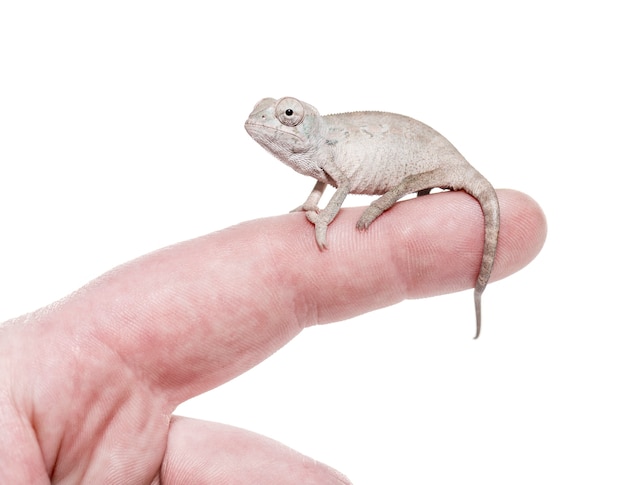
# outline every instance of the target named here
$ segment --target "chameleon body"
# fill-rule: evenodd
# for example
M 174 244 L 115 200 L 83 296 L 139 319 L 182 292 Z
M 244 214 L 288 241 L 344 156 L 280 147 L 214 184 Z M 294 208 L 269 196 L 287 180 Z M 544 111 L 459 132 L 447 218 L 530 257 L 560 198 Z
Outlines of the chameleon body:
M 481 296 L 488 282 L 495 259 L 499 228 L 499 205 L 495 189 L 477 170 L 472 167 L 447 139 L 430 127 L 416 120 L 399 114 L 370 111 L 335 114 L 321 116 L 313 106 L 291 97 L 278 99 L 266 98 L 257 103 L 245 124 L 245 128 L 252 138 L 280 160 L 298 172 L 315 178 L 317 182 L 304 204 L 296 209 L 304 211 L 309 221 L 315 225 L 315 238 L 320 249 L 325 249 L 327 228 L 334 219 L 348 193 L 380 195 L 363 213 L 357 223 L 357 229 L 367 229 L 374 220 L 402 197 L 411 193 L 426 195 L 434 188 L 466 191 L 480 203 L 484 216 L 484 245 L 482 259 L 475 286 L 476 338 L 481 334 Z M 326 207 L 320 210 L 318 204 L 327 185 L 335 186 L 336 190 Z

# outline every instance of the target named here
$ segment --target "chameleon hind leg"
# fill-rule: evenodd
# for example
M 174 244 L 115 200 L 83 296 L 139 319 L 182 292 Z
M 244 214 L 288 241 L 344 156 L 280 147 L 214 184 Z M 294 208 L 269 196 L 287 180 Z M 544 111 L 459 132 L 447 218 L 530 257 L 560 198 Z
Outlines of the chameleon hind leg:
M 481 206 L 485 220 L 485 239 L 480 270 L 475 284 L 474 297 L 476 321 L 476 333 L 474 338 L 478 338 L 481 330 L 481 297 L 489 278 L 494 261 L 498 235 L 499 223 L 499 207 L 496 192 L 488 182 L 479 174 L 473 180 L 473 184 L 469 186 L 465 185 L 457 186 L 477 199 Z M 434 187 L 451 188 L 455 185 L 439 169 L 426 173 L 408 176 L 400 182 L 397 187 L 393 188 L 374 201 L 363 213 L 357 223 L 357 229 L 366 230 L 372 222 L 385 211 L 392 207 L 402 196 L 417 191 L 418 196 L 426 193 L 426 189 Z
M 415 192 L 420 196 L 429 194 L 431 189 L 435 187 L 445 187 L 450 183 L 444 179 L 444 174 L 439 170 L 433 170 L 433 171 L 407 176 L 396 186 L 371 203 L 370 205 L 362 214 L 356 225 L 357 229 L 364 230 L 368 228 L 374 220 L 378 217 L 385 211 L 391 208 L 399 199 L 408 194 Z

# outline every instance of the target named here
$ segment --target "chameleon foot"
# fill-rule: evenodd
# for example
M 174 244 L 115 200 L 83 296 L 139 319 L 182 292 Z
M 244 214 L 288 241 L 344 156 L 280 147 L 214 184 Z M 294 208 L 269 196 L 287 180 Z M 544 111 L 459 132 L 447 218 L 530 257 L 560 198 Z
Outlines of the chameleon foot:
M 383 210 L 371 204 L 362 214 L 356 225 L 357 229 L 362 230 L 366 230 L 371 224 L 374 220 L 382 214 Z

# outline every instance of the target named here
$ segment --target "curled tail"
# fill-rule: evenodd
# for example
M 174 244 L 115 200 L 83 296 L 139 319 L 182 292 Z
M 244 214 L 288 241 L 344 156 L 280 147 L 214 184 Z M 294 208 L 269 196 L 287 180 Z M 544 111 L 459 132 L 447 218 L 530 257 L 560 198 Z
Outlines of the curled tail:
M 462 189 L 477 199 L 480 204 L 484 217 L 484 242 L 482 259 L 480 268 L 475 285 L 474 294 L 474 298 L 476 317 L 476 332 L 475 339 L 479 337 L 481 329 L 481 296 L 489 280 L 495 259 L 499 231 L 500 219 L 500 213 L 498 200 L 496 192 L 492 185 L 477 171 L 474 176 Z

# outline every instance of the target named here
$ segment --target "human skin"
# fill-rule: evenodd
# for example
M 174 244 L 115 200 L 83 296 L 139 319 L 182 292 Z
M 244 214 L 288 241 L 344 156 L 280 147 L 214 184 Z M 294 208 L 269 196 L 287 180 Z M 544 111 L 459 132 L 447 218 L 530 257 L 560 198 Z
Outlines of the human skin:
M 341 320 L 405 300 L 473 288 L 482 253 L 483 221 L 479 203 L 463 192 L 440 193 L 399 203 L 366 232 L 353 229 L 363 208 L 341 209 L 329 238 L 333 251 L 320 252 L 309 232 L 305 216 L 301 212 L 252 221 L 151 253 L 112 270 L 61 301 L 0 325 L 0 483 L 223 484 L 345 484 L 349 481 L 335 471 L 276 442 L 247 431 L 215 423 L 171 416 L 178 403 L 214 388 L 261 362 L 308 326 Z M 540 250 L 546 235 L 546 222 L 540 207 L 525 194 L 504 189 L 498 192 L 501 208 L 500 241 L 491 280 L 498 280 L 524 267 Z

